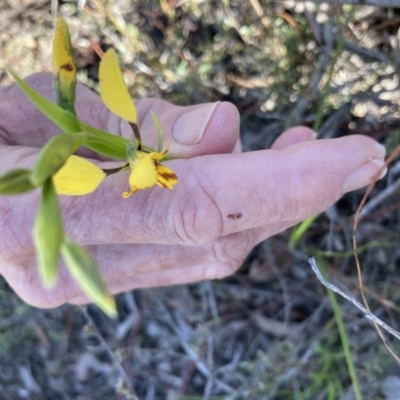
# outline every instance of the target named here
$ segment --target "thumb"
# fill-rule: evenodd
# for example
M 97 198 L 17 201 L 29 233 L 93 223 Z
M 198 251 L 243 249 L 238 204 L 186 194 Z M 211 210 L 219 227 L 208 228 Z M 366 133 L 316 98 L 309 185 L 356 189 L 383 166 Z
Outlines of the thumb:
M 189 106 L 177 106 L 159 99 L 145 99 L 135 101 L 138 113 L 138 124 L 143 144 L 157 149 L 158 135 L 151 113 L 155 113 L 159 117 L 164 134 L 164 146 L 169 145 L 169 155 L 175 158 L 189 158 L 202 155 L 210 154 L 231 153 L 239 139 L 239 115 L 235 106 L 228 102 L 220 102 Z M 129 139 L 134 139 L 134 133 L 129 123 L 123 120 L 111 112 L 106 107 L 95 94 L 91 92 L 91 101 L 83 107 L 79 107 L 80 101 L 77 101 L 78 115 L 83 122 L 90 124 L 94 123 L 101 129 Z M 88 90 L 83 87 L 78 90 L 78 96 L 81 91 Z
M 146 99 L 136 101 L 138 112 L 138 123 L 144 145 L 157 148 L 157 133 L 150 111 L 156 113 L 160 119 L 165 135 L 165 143 L 170 145 L 170 155 L 175 158 L 189 158 L 200 155 L 223 153 L 231 153 L 239 137 L 239 115 L 237 109 L 230 103 L 210 103 L 186 107 L 176 106 L 158 99 Z M 44 116 L 30 101 L 15 84 L 0 90 L 0 140 L 3 136 L 7 144 L 31 147 L 41 147 L 53 136 L 60 133 L 60 129 Z M 134 137 L 132 129 L 127 122 L 118 117 L 106 108 L 99 96 L 83 85 L 77 84 L 76 108 L 79 119 L 85 123 L 117 135 L 132 139 Z M 42 72 L 29 76 L 26 80 L 34 89 L 53 102 L 52 73 Z

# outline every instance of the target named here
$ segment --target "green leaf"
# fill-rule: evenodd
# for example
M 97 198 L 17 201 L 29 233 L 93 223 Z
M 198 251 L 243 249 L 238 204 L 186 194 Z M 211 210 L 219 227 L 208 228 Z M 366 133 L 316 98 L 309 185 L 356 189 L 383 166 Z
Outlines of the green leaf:
M 338 329 L 342 347 L 345 358 L 347 365 L 347 369 L 350 376 L 355 397 L 352 397 L 358 400 L 363 400 L 362 392 L 361 390 L 360 381 L 357 375 L 357 371 L 353 359 L 352 350 L 350 344 L 349 336 L 347 332 L 340 305 L 335 293 L 331 289 L 327 290 L 328 295 L 334 314 Z M 318 264 L 319 269 L 324 279 L 329 282 L 328 274 L 326 268 L 324 264 L 319 257 L 316 257 L 316 261 Z
M 30 180 L 32 171 L 24 169 L 15 169 L 7 172 L 0 177 L 0 195 L 13 195 L 27 192 L 36 188 Z
M 43 186 L 41 203 L 39 209 L 34 225 L 34 229 L 33 233 L 39 271 L 42 281 L 47 288 L 54 287 L 57 279 L 58 268 L 60 253 L 60 249 L 63 239 L 63 230 L 61 212 L 56 192 L 55 192 L 51 178 L 46 180 Z
M 294 228 L 290 236 L 289 241 L 289 246 L 292 250 L 294 248 L 300 239 L 305 233 L 315 220 L 318 218 L 319 214 L 316 215 L 308 218 L 299 224 L 295 227 Z
M 55 136 L 50 140 L 49 140 L 45 146 L 40 152 L 35 166 L 32 173 L 31 178 L 32 183 L 37 186 L 43 184 L 44 181 L 55 174 L 65 163 L 69 157 L 73 154 L 76 149 L 86 141 L 89 135 L 85 132 L 78 133 L 65 133 Z
M 45 115 L 63 131 L 68 133 L 81 132 L 82 130 L 80 123 L 76 116 L 71 113 L 71 112 L 64 110 L 44 97 L 27 84 L 24 80 L 21 79 L 11 67 L 7 66 L 7 70 L 14 79 L 19 87 L 38 109 Z
M 62 255 L 72 276 L 86 295 L 100 308 L 110 317 L 116 317 L 117 315 L 115 300 L 109 293 L 105 284 L 101 276 L 96 262 L 87 251 L 82 248 L 65 236 L 62 248 Z
M 93 134 L 93 136 L 90 136 L 87 143 L 84 144 L 84 146 L 92 150 L 100 153 L 107 156 L 114 158 L 126 160 L 126 146 L 133 141 L 107 132 L 93 127 L 92 126 L 81 123 L 82 129 L 83 129 Z M 152 148 L 143 144 L 141 144 L 142 149 L 152 153 L 156 151 Z
M 154 112 L 150 111 L 151 115 L 156 126 L 158 139 L 158 153 L 161 153 L 163 149 L 163 145 L 164 135 L 162 126 L 160 121 L 158 117 Z
M 81 122 L 82 129 L 86 130 L 86 131 L 91 133 L 89 140 L 85 143 L 85 147 L 102 154 L 114 158 L 126 160 L 126 156 L 125 149 L 127 144 L 130 140 L 109 133 L 85 124 Z
M 105 141 L 101 138 L 95 137 L 96 136 L 91 136 L 88 140 L 84 145 L 84 146 L 93 151 L 99 154 L 101 154 L 109 157 L 118 159 L 122 159 L 122 152 L 121 152 L 119 147 L 110 146 L 110 144 Z

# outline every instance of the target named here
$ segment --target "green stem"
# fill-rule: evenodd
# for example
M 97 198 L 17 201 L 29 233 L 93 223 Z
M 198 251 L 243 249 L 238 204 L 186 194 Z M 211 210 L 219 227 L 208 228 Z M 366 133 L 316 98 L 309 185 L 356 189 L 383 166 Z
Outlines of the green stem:
M 336 296 L 334 292 L 328 289 L 327 290 L 328 296 L 334 313 L 335 319 L 337 324 L 342 346 L 347 365 L 347 367 L 351 380 L 356 400 L 364 400 L 361 392 L 360 386 L 353 361 L 349 342 L 342 315 L 340 307 Z M 329 281 L 328 275 L 323 262 L 317 257 L 316 258 L 319 269 L 324 278 Z

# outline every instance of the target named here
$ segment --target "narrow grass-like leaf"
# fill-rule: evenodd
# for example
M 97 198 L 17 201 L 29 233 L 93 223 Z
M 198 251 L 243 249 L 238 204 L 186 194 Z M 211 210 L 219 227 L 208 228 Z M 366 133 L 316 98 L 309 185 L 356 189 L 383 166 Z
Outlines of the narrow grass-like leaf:
M 152 117 L 157 130 L 158 142 L 158 150 L 157 148 L 158 153 L 161 153 L 163 151 L 164 141 L 164 135 L 161 123 L 158 117 L 154 112 L 150 111 Z
M 361 254 L 370 250 L 374 248 L 394 248 L 398 246 L 398 242 L 394 240 L 393 242 L 387 241 L 381 241 L 377 240 L 375 241 L 373 240 L 357 248 L 356 253 Z M 338 252 L 340 251 L 329 251 L 320 250 L 316 251 L 317 256 L 326 257 L 346 257 L 353 256 L 355 252 L 353 250 Z
M 57 104 L 63 109 L 68 111 L 75 115 L 76 113 L 74 105 L 75 101 L 76 75 L 76 67 L 68 27 L 66 23 L 62 18 L 58 18 L 57 21 L 53 40 L 52 59 L 53 81 L 53 88 Z
M 53 103 L 37 92 L 18 76 L 12 68 L 8 66 L 7 69 L 10 74 L 14 79 L 19 87 L 32 102 L 40 111 L 63 131 L 68 133 L 81 132 L 82 130 L 81 126 L 77 117 L 70 112 L 63 109 Z
M 350 376 L 353 387 L 354 393 L 356 400 L 363 400 L 363 398 L 360 386 L 352 356 L 349 341 L 345 327 L 339 303 L 335 294 L 333 291 L 328 289 L 327 292 L 334 314 L 338 329 L 342 347 L 345 358 L 347 364 L 347 368 Z M 319 269 L 324 279 L 328 281 L 328 275 L 323 262 L 319 258 L 315 258 L 317 259 Z
M 63 240 L 63 230 L 61 212 L 58 199 L 50 177 L 43 185 L 41 202 L 34 226 L 34 244 L 36 250 L 37 260 L 40 276 L 44 285 L 48 288 L 52 287 L 56 284 L 60 252 L 60 247 Z
M 43 184 L 44 181 L 55 174 L 65 163 L 78 147 L 86 141 L 89 135 L 85 132 L 78 133 L 65 133 L 55 136 L 50 140 L 49 140 L 45 146 L 40 152 L 35 166 L 32 173 L 31 179 L 33 184 L 37 186 Z
M 36 188 L 31 181 L 31 175 L 32 171 L 25 169 L 15 169 L 7 172 L 0 177 L 0 195 L 13 195 L 27 192 Z
M 64 259 L 71 274 L 82 290 L 88 297 L 90 299 L 109 316 L 115 318 L 117 315 L 115 300 L 109 293 L 101 276 L 96 262 L 87 251 L 79 246 L 66 236 L 65 235 L 62 247 L 62 254 Z
M 319 214 L 314 216 L 313 216 L 306 219 L 302 222 L 293 228 L 292 232 L 289 239 L 289 246 L 292 250 L 296 245 L 297 243 L 304 234 L 316 219 L 318 218 Z

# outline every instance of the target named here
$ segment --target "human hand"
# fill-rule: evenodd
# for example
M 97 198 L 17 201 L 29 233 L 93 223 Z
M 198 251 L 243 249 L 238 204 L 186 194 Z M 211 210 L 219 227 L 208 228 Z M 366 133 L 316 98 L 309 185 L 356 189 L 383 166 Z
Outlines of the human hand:
M 236 270 L 249 252 L 257 243 L 311 216 L 326 210 L 346 192 L 366 186 L 383 165 L 384 149 L 368 137 L 355 135 L 337 139 L 313 140 L 314 133 L 306 127 L 293 128 L 283 133 L 269 150 L 240 154 L 239 117 L 236 108 L 227 102 L 186 107 L 177 107 L 161 100 L 147 99 L 136 102 L 143 143 L 155 147 L 155 129 L 149 110 L 154 111 L 159 117 L 164 129 L 166 143 L 170 143 L 169 155 L 177 159 L 167 163 L 180 178 L 173 191 L 156 187 L 138 192 L 128 199 L 122 199 L 121 194 L 127 187 L 128 177 L 123 173 L 108 176 L 94 193 L 84 197 L 61 197 L 65 232 L 80 245 L 87 247 L 100 264 L 102 274 L 111 292 L 116 293 L 136 288 L 193 282 L 205 279 L 223 278 Z M 38 275 L 32 238 L 32 228 L 41 195 L 36 191 L 24 195 L 0 197 L 0 272 L 14 289 L 26 302 L 39 307 L 55 307 L 66 302 L 81 303 L 88 301 L 62 264 L 56 287 L 49 291 L 43 289 Z M 0 90 L 0 174 L 14 167 L 32 167 L 39 149 L 60 130 L 44 117 L 14 84 Z M 98 97 L 83 86 L 78 86 L 76 107 L 79 117 L 83 122 L 132 139 L 131 127 L 107 110 Z M 52 98 L 51 74 L 41 73 L 28 77 L 28 83 L 48 98 Z M 115 163 L 99 158 L 97 164 L 103 168 L 112 167 Z M 87 150 L 79 152 L 88 157 L 97 157 Z

